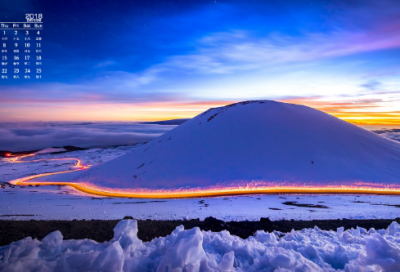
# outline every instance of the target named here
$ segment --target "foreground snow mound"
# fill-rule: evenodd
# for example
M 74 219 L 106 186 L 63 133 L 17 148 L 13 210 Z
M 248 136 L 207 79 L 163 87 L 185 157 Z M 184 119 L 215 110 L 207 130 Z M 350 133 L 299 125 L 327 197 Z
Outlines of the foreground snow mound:
M 158 189 L 201 188 L 216 186 L 230 186 L 245 185 L 250 182 L 272 182 L 277 185 L 285 184 L 333 185 L 354 184 L 355 182 L 376 183 L 387 185 L 396 184 L 400 186 L 400 143 L 380 136 L 322 112 L 305 106 L 269 101 L 248 101 L 208 110 L 159 137 L 118 158 L 83 171 L 40 178 L 41 181 L 70 181 L 93 184 L 99 187 L 135 189 L 139 188 Z
M 310 271 L 344 271 L 348 272 L 365 271 L 400 271 L 400 225 L 394 221 L 386 230 L 368 230 L 361 228 L 346 230 L 340 228 L 336 231 L 323 231 L 317 228 L 294 231 L 286 234 L 275 231 L 271 233 L 259 231 L 252 237 L 242 239 L 225 231 L 217 233 L 201 231 L 198 227 L 187 231 L 181 226 L 177 227 L 169 236 L 157 238 L 149 242 L 142 243 L 137 237 L 138 228 L 136 220 L 122 220 L 114 229 L 114 237 L 110 242 L 99 243 L 88 239 L 78 240 L 65 240 L 59 231 L 52 232 L 40 241 L 29 237 L 0 248 L 0 271 L 93 271 L 114 272 L 123 271 L 192 272 L 263 271 L 267 272 Z

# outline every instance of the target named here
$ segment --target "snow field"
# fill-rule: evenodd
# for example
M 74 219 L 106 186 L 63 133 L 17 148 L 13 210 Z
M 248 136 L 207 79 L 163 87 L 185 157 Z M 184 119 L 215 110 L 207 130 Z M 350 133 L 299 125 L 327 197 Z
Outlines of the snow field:
M 84 194 L 68 186 L 21 186 L 11 187 L 2 183 L 34 174 L 74 169 L 75 160 L 69 161 L 45 160 L 41 159 L 53 159 L 69 157 L 81 159 L 84 165 L 97 165 L 120 156 L 139 147 L 140 145 L 103 148 L 96 148 L 59 154 L 51 154 L 47 153 L 23 159 L 27 161 L 40 159 L 39 161 L 22 163 L 12 163 L 5 159 L 0 160 L 0 201 L 7 204 L 0 206 L 0 219 L 9 220 L 34 220 L 111 219 L 121 219 L 128 215 L 138 219 L 171 220 L 204 218 L 211 216 L 226 221 L 239 221 L 244 220 L 257 221 L 262 217 L 268 217 L 272 220 L 290 219 L 301 220 L 346 218 L 351 219 L 393 219 L 399 217 L 399 209 L 400 203 L 397 196 L 371 195 L 258 195 L 187 199 L 166 199 L 159 202 L 149 199 L 100 198 Z M 324 205 L 327 209 L 308 207 L 300 207 L 282 204 L 285 202 L 296 202 L 301 204 Z
M 0 248 L 0 271 L 104 271 L 143 271 L 172 272 L 251 271 L 277 272 L 300 271 L 400 271 L 400 225 L 394 221 L 387 229 L 378 230 L 361 228 L 346 230 L 339 228 L 335 231 L 324 231 L 316 227 L 288 233 L 257 231 L 254 236 L 244 239 L 232 235 L 227 231 L 218 232 L 202 231 L 198 228 L 186 230 L 180 225 L 169 236 L 154 239 L 150 242 L 143 242 L 137 238 L 138 229 L 136 220 L 121 220 L 114 229 L 114 238 L 108 242 L 100 243 L 89 239 L 77 240 L 64 240 L 60 231 L 52 232 L 40 241 L 28 237 Z

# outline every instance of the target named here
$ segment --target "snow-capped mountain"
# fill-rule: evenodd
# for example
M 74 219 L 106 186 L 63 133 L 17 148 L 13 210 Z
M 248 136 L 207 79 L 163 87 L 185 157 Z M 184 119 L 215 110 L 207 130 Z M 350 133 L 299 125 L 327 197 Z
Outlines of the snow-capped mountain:
M 62 175 L 50 176 L 47 180 L 58 181 L 75 181 L 91 183 L 99 187 L 118 188 L 130 188 L 169 189 L 207 187 L 219 185 L 228 186 L 248 183 L 253 181 L 272 182 L 278 184 L 322 184 L 330 185 L 360 183 L 400 184 L 400 144 L 325 113 L 309 107 L 272 101 L 247 101 L 217 108 L 213 108 L 187 121 L 174 129 L 120 157 L 86 170 Z

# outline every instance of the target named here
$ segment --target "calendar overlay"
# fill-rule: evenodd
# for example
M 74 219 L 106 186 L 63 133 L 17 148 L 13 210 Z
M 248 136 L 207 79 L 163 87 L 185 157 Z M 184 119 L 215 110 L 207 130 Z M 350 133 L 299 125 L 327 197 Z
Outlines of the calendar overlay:
M 29 19 L 27 15 L 28 22 L 0 22 L 1 42 L 1 76 L 0 80 L 14 79 L 13 80 L 23 79 L 27 80 L 32 79 L 42 79 L 42 40 L 43 22 L 40 22 L 41 19 Z M 37 22 L 31 22 L 35 20 Z

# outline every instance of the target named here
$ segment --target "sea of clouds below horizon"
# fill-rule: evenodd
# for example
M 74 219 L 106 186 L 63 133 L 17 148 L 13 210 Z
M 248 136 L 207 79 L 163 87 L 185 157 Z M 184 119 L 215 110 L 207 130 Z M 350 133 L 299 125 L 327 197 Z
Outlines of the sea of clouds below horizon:
M 50 147 L 73 146 L 85 148 L 101 147 L 123 145 L 130 145 L 149 141 L 176 127 L 175 125 L 167 125 L 147 124 L 135 122 L 17 122 L 13 123 L 0 123 L 0 150 L 4 150 L 16 152 L 21 151 L 25 151 L 38 150 Z
M 25 151 L 38 150 L 50 147 L 73 146 L 84 148 L 102 147 L 134 144 L 149 141 L 176 127 L 176 125 L 166 125 L 152 124 L 133 122 L 10 122 L 8 123 L 0 123 L 0 150 L 4 150 L 16 152 L 21 151 Z M 367 129 L 394 140 L 400 141 L 400 128 L 387 128 L 380 126 L 368 126 Z

